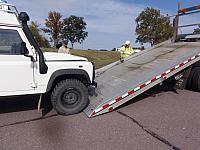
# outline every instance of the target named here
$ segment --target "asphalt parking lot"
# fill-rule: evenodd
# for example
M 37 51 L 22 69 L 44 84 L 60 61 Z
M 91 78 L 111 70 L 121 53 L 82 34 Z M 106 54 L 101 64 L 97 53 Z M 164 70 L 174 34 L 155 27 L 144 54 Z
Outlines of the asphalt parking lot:
M 147 93 L 118 109 L 110 113 L 93 118 L 87 118 L 85 114 L 83 113 L 71 116 L 58 116 L 53 110 L 43 117 L 40 113 L 37 112 L 37 105 L 38 97 L 35 96 L 1 99 L 0 104 L 0 150 L 25 150 L 29 149 L 38 150 L 91 150 L 109 150 L 113 149 L 118 150 L 166 150 L 171 149 L 180 150 L 196 150 L 200 148 L 200 93 L 196 93 L 188 90 L 173 91 L 157 92 L 156 94 L 152 94 Z

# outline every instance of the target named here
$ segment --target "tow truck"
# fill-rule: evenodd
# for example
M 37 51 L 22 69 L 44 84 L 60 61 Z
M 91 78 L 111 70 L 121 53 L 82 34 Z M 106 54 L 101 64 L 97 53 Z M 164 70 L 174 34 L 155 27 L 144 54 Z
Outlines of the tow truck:
M 179 26 L 179 17 L 194 14 L 200 12 L 200 5 L 193 7 L 179 9 L 178 13 L 174 21 L 174 34 L 173 38 L 144 51 L 135 54 L 125 60 L 124 63 L 116 62 L 100 69 L 95 71 L 94 65 L 85 58 L 75 56 L 66 54 L 50 53 L 43 53 L 35 40 L 28 27 L 27 23 L 29 16 L 24 12 L 19 13 L 14 5 L 8 4 L 4 0 L 0 0 L 0 12 L 0 67 L 1 71 L 0 80 L 0 97 L 21 95 L 40 94 L 40 99 L 38 103 L 38 110 L 40 107 L 42 95 L 46 93 L 51 96 L 50 100 L 54 108 L 59 114 L 66 115 L 78 113 L 82 111 L 89 117 L 93 117 L 110 112 L 127 102 L 133 100 L 137 96 L 167 80 L 171 80 L 175 82 L 175 87 L 182 89 L 186 87 L 190 88 L 196 91 L 200 91 L 200 35 L 195 34 L 178 35 L 178 29 L 184 27 L 193 26 L 198 24 Z
M 191 34 L 179 35 L 177 30 L 180 28 L 184 28 L 192 26 L 196 26 L 200 24 L 195 24 L 185 25 L 179 26 L 179 17 L 199 13 L 200 5 L 195 6 L 187 8 L 179 8 L 178 13 L 174 20 L 174 34 L 173 38 L 157 45 L 149 49 L 145 50 L 130 57 L 125 59 L 124 63 L 116 62 L 98 70 L 96 73 L 96 77 L 95 81 L 98 83 L 98 87 L 95 90 L 94 94 L 90 98 L 90 103 L 88 107 L 84 110 L 85 114 L 89 117 L 95 117 L 95 116 L 110 112 L 117 108 L 128 101 L 134 100 L 135 97 L 154 87 L 155 86 L 160 84 L 167 80 L 173 81 L 175 84 L 175 88 L 183 89 L 187 87 L 196 91 L 200 91 L 200 34 L 195 35 Z

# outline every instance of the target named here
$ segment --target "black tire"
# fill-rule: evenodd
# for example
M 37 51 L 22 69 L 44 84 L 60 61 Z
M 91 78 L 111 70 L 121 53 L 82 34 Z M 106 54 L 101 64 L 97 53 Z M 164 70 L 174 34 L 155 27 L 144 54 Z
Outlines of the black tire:
M 192 80 L 192 86 L 193 90 L 199 92 L 200 90 L 200 68 L 198 67 L 199 68 L 195 68 L 194 74 Z
M 51 98 L 52 105 L 58 114 L 65 115 L 70 115 L 78 113 L 82 111 L 89 103 L 88 91 L 86 86 L 81 82 L 79 80 L 73 79 L 66 79 L 68 80 L 61 81 L 61 82 L 57 84 L 52 93 Z
M 189 76 L 187 80 L 186 88 L 190 90 L 193 90 L 192 84 L 192 80 L 196 69 L 194 69 L 196 68 L 192 69 Z
M 197 62 L 191 66 L 195 67 L 200 67 L 200 61 Z

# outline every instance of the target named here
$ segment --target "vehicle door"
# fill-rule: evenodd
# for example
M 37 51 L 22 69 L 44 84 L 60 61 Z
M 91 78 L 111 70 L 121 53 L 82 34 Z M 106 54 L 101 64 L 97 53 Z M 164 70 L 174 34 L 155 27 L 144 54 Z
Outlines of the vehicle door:
M 34 62 L 28 57 L 21 54 L 21 46 L 23 41 L 17 29 L 1 29 L 0 27 L 0 96 L 13 95 L 19 95 L 24 94 L 28 91 L 34 90 Z

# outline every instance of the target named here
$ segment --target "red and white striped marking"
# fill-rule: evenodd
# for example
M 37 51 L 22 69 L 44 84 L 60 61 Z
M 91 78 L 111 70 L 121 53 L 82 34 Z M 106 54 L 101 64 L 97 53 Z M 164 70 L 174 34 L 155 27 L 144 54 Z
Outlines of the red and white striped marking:
M 110 102 L 105 104 L 101 107 L 95 110 L 92 115 L 93 116 L 103 110 L 108 108 L 109 106 L 109 109 L 107 110 L 112 111 L 113 109 L 113 107 L 110 107 L 114 104 L 122 100 L 126 97 L 131 95 L 147 86 L 148 85 L 156 81 L 161 78 L 164 80 L 167 79 L 166 75 L 172 72 L 185 65 L 191 61 L 199 57 L 200 56 L 200 52 L 198 55 L 196 55 L 180 64 L 175 66 L 176 67 L 174 67 L 159 75 L 155 77 L 150 80 L 139 86 L 134 89 L 128 91 L 128 92 L 121 96 L 116 97 L 115 99 Z

